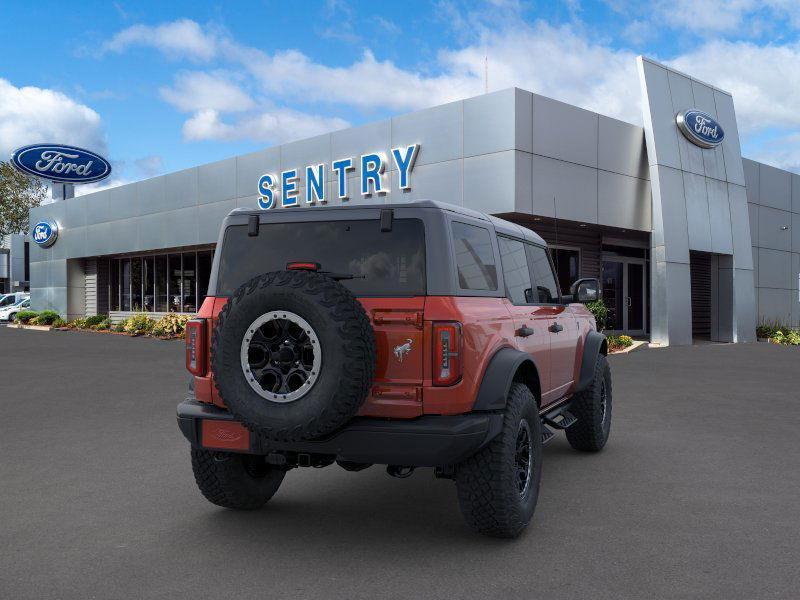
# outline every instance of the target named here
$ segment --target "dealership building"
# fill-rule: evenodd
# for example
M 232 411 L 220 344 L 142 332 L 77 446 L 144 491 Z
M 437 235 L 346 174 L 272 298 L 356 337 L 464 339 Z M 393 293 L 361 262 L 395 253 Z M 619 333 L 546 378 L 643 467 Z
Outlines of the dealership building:
M 32 209 L 31 223 L 51 223 L 56 233 L 45 246 L 30 242 L 30 290 L 34 309 L 53 309 L 70 318 L 107 312 L 116 320 L 132 312 L 195 312 L 205 296 L 221 220 L 235 208 L 286 210 L 305 205 L 332 206 L 436 200 L 496 215 L 534 230 L 551 245 L 561 287 L 580 277 L 598 277 L 609 312 L 609 329 L 649 338 L 656 344 L 690 344 L 695 339 L 753 341 L 758 321 L 800 324 L 800 175 L 742 158 L 733 98 L 726 92 L 645 58 L 638 58 L 644 126 L 628 123 L 519 89 L 512 88 L 286 144 L 87 195 L 68 198 Z

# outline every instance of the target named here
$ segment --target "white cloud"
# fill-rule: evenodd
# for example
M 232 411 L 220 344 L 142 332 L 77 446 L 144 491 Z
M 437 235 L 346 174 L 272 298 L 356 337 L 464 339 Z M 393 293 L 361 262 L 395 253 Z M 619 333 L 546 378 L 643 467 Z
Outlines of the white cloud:
M 343 119 L 313 115 L 284 108 L 244 116 L 233 122 L 225 122 L 218 111 L 210 109 L 198 111 L 184 123 L 183 134 L 186 139 L 195 141 L 204 140 L 216 140 L 233 141 L 246 139 L 277 143 L 310 137 L 319 134 L 348 127 L 349 123 Z
M 60 143 L 81 146 L 103 154 L 107 151 L 99 114 L 87 106 L 79 103 L 62 93 L 54 90 L 29 86 L 18 88 L 5 79 L 0 79 L 0 158 L 5 160 L 15 148 L 28 144 L 42 142 Z
M 253 108 L 254 102 L 246 92 L 222 73 L 209 73 L 196 71 L 179 73 L 176 77 L 173 86 L 161 88 L 160 93 L 163 99 L 182 111 L 189 112 L 206 109 L 225 112 L 234 112 L 243 111 Z
M 134 164 L 145 177 L 152 177 L 162 172 L 164 168 L 163 159 L 160 155 L 149 155 L 135 160 Z
M 189 19 L 181 19 L 175 21 L 154 26 L 142 25 L 134 25 L 119 32 L 102 46 L 102 51 L 121 52 L 132 46 L 141 46 L 155 48 L 173 58 L 186 57 L 207 62 L 217 54 L 219 36 L 216 32 L 208 30 L 204 31 L 198 23 Z

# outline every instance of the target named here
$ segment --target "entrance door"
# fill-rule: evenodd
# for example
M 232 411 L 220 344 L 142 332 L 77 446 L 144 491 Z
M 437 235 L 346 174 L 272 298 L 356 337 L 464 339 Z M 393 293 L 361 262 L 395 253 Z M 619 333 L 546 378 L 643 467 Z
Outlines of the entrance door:
M 622 333 L 634 335 L 641 335 L 645 334 L 646 280 L 644 259 L 621 257 L 610 257 L 603 260 L 602 291 L 602 296 L 608 310 L 607 330 L 612 333 Z

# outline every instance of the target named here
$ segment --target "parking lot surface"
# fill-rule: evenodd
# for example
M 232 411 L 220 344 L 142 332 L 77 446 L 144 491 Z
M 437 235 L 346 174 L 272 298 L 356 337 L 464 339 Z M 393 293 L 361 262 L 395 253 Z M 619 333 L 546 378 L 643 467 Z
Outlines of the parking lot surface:
M 800 350 L 769 345 L 709 345 L 641 351 L 611 358 L 614 381 L 614 418 L 610 443 L 600 455 L 582 455 L 571 450 L 561 434 L 545 448 L 542 489 L 536 514 L 525 535 L 514 541 L 487 539 L 471 533 L 460 519 L 453 482 L 434 479 L 431 470 L 419 470 L 408 480 L 391 479 L 380 466 L 352 474 L 337 467 L 292 470 L 273 500 L 260 512 L 231 512 L 206 503 L 194 486 L 187 445 L 175 425 L 175 407 L 186 390 L 182 343 L 86 333 L 24 331 L 0 328 L 0 542 L 0 598 L 273 598 L 787 598 L 797 597 L 800 574 L 800 393 L 797 386 Z

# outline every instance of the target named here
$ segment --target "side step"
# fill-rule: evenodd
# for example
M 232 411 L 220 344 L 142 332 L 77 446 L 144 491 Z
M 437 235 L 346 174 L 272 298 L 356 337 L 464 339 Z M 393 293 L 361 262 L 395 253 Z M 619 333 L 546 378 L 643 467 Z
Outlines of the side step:
M 569 427 L 575 423 L 577 419 L 573 414 L 569 412 L 569 402 L 546 414 L 541 415 L 542 425 L 542 443 L 543 445 L 550 441 L 556 434 L 548 427 L 556 429 L 563 430 Z

